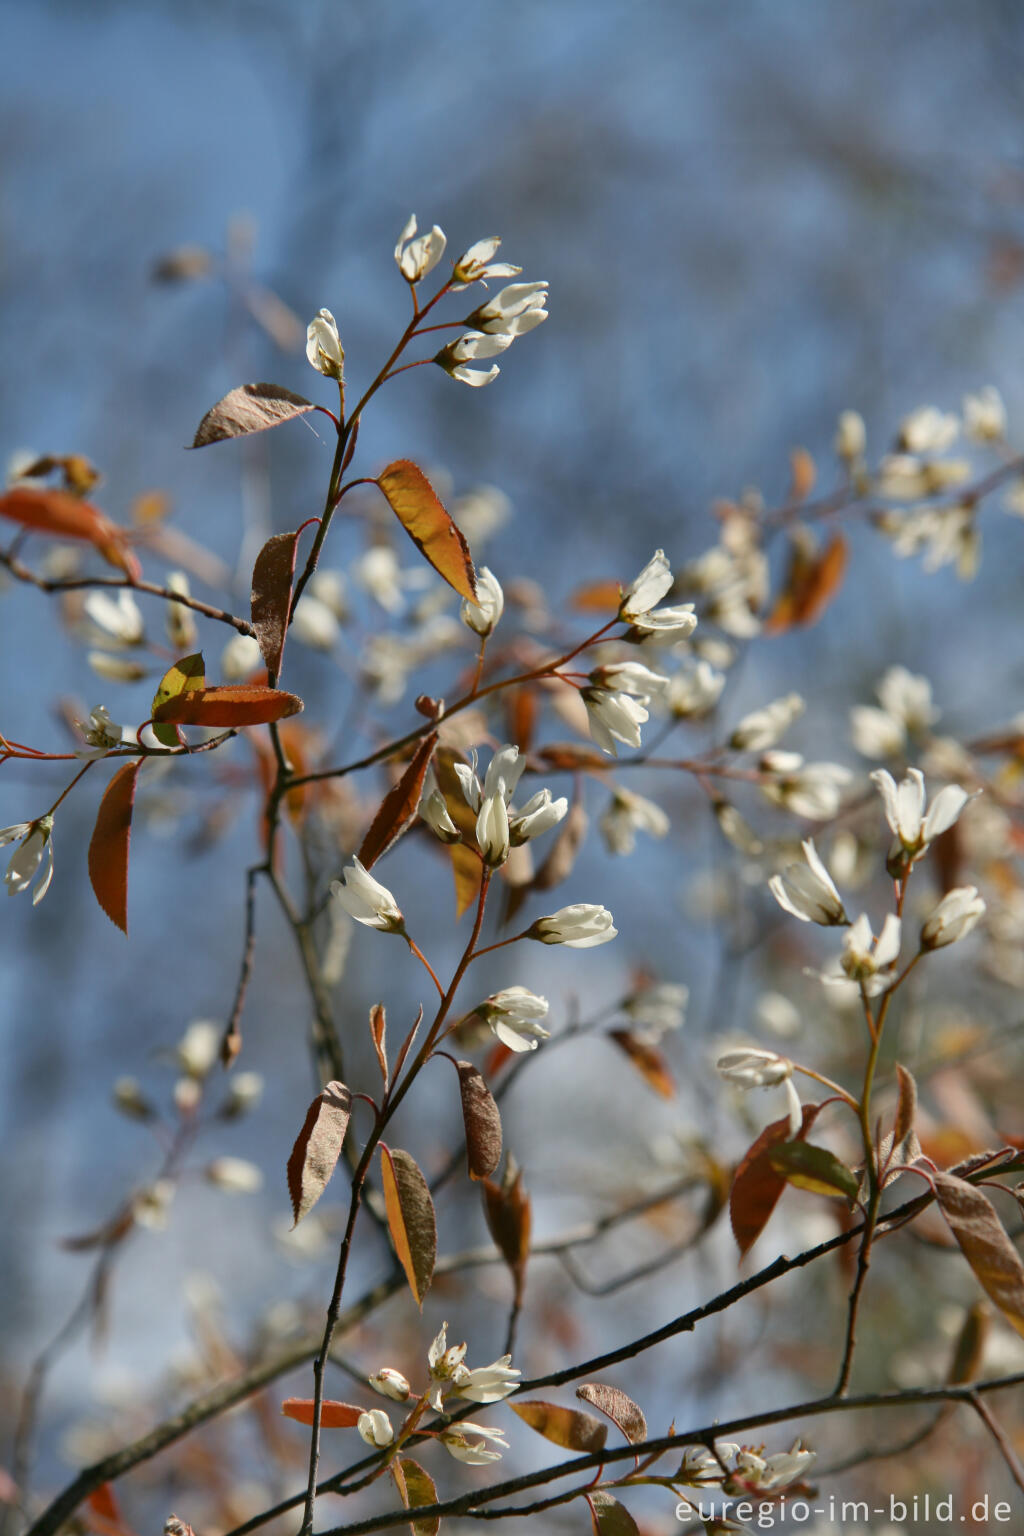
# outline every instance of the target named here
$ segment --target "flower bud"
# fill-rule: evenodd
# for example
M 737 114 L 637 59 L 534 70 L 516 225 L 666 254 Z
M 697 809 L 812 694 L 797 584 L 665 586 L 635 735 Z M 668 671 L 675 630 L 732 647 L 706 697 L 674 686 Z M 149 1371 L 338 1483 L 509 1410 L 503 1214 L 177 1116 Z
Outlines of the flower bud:
M 501 618 L 504 606 L 504 596 L 502 588 L 497 579 L 487 567 L 481 567 L 477 573 L 477 598 L 475 603 L 467 599 L 461 604 L 460 617 L 465 625 L 482 638 L 489 636 Z
M 312 367 L 327 377 L 333 377 L 340 382 L 343 378 L 344 354 L 335 320 L 329 309 L 321 309 L 318 314 L 310 323 L 307 329 L 307 358 Z
M 375 1448 L 381 1448 L 391 1444 L 394 1438 L 394 1432 L 388 1415 L 381 1409 L 373 1409 L 360 1415 L 356 1426 L 359 1434 L 367 1444 Z
M 407 1401 L 411 1394 L 411 1385 L 402 1373 L 390 1367 L 383 1367 L 367 1380 L 370 1387 L 379 1394 L 395 1401 Z
M 958 941 L 972 931 L 986 910 L 986 904 L 973 885 L 951 889 L 940 901 L 922 927 L 920 938 L 922 950 L 932 950 L 947 946 Z

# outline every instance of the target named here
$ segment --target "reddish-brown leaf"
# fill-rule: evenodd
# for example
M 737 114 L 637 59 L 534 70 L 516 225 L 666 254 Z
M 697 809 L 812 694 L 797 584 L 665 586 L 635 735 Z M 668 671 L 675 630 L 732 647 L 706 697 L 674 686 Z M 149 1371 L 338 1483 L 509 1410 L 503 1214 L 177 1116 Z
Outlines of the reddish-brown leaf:
M 110 781 L 100 804 L 88 851 L 88 869 L 93 891 L 101 908 L 115 925 L 127 935 L 127 882 L 132 818 L 138 773 L 143 760 L 139 758 L 123 765 Z
M 1004 1229 L 993 1205 L 983 1191 L 950 1173 L 938 1171 L 932 1175 L 938 1205 L 951 1231 L 984 1291 L 1014 1329 L 1024 1337 L 1024 1264 Z
M 507 1171 L 503 1183 L 497 1184 L 488 1179 L 483 1181 L 484 1213 L 488 1228 L 513 1277 L 516 1298 L 520 1303 L 524 1291 L 532 1228 L 532 1211 L 530 1199 L 525 1190 L 521 1170 L 517 1170 L 510 1179 Z
M 899 1085 L 899 1094 L 894 1127 L 894 1145 L 899 1146 L 915 1127 L 917 1104 L 917 1091 L 915 1079 L 909 1070 L 897 1063 L 895 1068 Z
M 597 613 L 614 615 L 622 601 L 622 586 L 616 581 L 610 579 L 588 583 L 574 590 L 569 599 L 569 605 L 574 611 L 586 613 Z
M 594 770 L 604 774 L 608 767 L 608 760 L 595 748 L 586 745 L 573 743 L 552 743 L 539 748 L 536 755 L 550 768 L 556 771 Z
M 613 1421 L 630 1443 L 640 1443 L 646 1439 L 648 1432 L 646 1418 L 637 1404 L 626 1394 L 616 1387 L 598 1383 L 587 1383 L 577 1388 L 576 1397 L 590 1404 Z
M 628 1509 L 605 1490 L 596 1490 L 585 1495 L 591 1514 L 594 1536 L 640 1536 L 640 1530 Z
M 427 772 L 437 744 L 437 732 L 431 732 L 419 745 L 404 773 L 384 798 L 365 837 L 358 856 L 364 867 L 368 869 L 394 844 L 415 820 Z
M 312 1102 L 288 1160 L 287 1179 L 295 1225 L 309 1212 L 319 1199 L 331 1177 L 341 1152 L 350 1117 L 351 1101 L 349 1090 L 341 1081 L 331 1081 Z
M 764 1229 L 786 1187 L 786 1178 L 771 1164 L 771 1151 L 791 1139 L 788 1118 L 771 1123 L 753 1143 L 736 1168 L 730 1195 L 730 1216 L 732 1227 L 741 1255 L 745 1255 Z M 819 1105 L 805 1105 L 798 1139 L 807 1135 L 818 1113 Z
M 502 1149 L 502 1128 L 498 1107 L 478 1069 L 467 1061 L 457 1061 L 457 1066 L 465 1131 L 469 1176 L 475 1180 L 488 1178 L 498 1166 Z
M 581 848 L 585 840 L 588 827 L 588 818 L 581 800 L 575 798 L 552 843 L 546 859 L 536 873 L 532 888 L 542 891 L 550 890 L 563 883 L 571 873 Z
M 809 553 L 803 540 L 795 539 L 791 548 L 790 564 L 783 589 L 764 625 L 765 633 L 780 633 L 797 626 L 809 626 L 816 623 L 840 588 L 846 569 L 848 549 L 844 536 L 836 532 L 821 552 Z
M 188 690 L 162 704 L 154 713 L 154 721 L 165 724 L 192 725 L 229 729 L 272 723 L 300 712 L 303 708 L 302 700 L 289 692 L 256 685 L 235 685 Z
M 213 406 L 203 417 L 196 432 L 192 447 L 197 448 L 216 442 L 269 429 L 316 409 L 314 403 L 278 385 L 269 383 L 252 383 L 235 388 Z
M 132 1209 L 128 1207 L 97 1228 L 85 1233 L 60 1239 L 60 1247 L 68 1251 L 78 1252 L 90 1250 L 99 1247 L 110 1247 L 121 1241 L 135 1226 L 135 1218 Z
M 141 576 L 141 567 L 128 542 L 127 533 L 91 504 L 63 489 L 17 486 L 0 496 L 0 515 L 37 533 L 64 539 L 72 539 L 90 543 L 108 563 L 122 570 L 134 581 Z
M 432 1278 L 436 1257 L 437 1237 L 434 1207 L 425 1179 L 411 1155 L 399 1149 L 390 1149 L 381 1144 L 382 1162 L 382 1182 L 388 1226 L 397 1255 L 405 1273 L 411 1290 L 420 1308 Z
M 426 1507 L 437 1502 L 436 1487 L 432 1478 L 419 1464 L 410 1458 L 398 1458 L 390 1468 L 403 1504 L 406 1509 Z M 440 1517 L 435 1516 L 409 1522 L 413 1536 L 436 1536 L 440 1526 Z
M 321 1405 L 321 1428 L 349 1428 L 355 1426 L 359 1418 L 366 1410 L 360 1407 L 335 1400 L 324 1400 Z M 301 1424 L 313 1426 L 314 1399 L 287 1398 L 282 1403 L 281 1413 Z
M 383 1003 L 378 1003 L 371 1008 L 369 1016 L 369 1024 L 372 1041 L 382 1076 L 385 1092 L 389 1085 L 389 1071 L 386 1048 L 386 1013 Z
M 607 1426 L 591 1414 L 539 1400 L 509 1401 L 508 1406 L 527 1424 L 550 1441 L 568 1449 L 585 1453 L 598 1452 L 604 1447 L 607 1437 Z
M 676 1086 L 662 1052 L 629 1030 L 611 1030 L 608 1035 L 626 1055 L 635 1068 L 654 1091 L 664 1098 L 673 1098 L 676 1093 Z
M 261 652 L 269 673 L 275 677 L 280 673 L 283 651 L 288 629 L 298 537 L 298 532 L 286 532 L 272 536 L 260 550 L 253 567 L 251 598 L 251 617 Z
M 443 506 L 423 472 L 411 461 L 401 460 L 387 466 L 376 482 L 401 523 L 429 563 L 461 596 L 476 602 L 476 578 L 471 554 L 465 539 Z
M 121 1524 L 121 1516 L 118 1502 L 111 1483 L 106 1482 L 90 1493 L 86 1502 L 91 1512 L 114 1524 Z

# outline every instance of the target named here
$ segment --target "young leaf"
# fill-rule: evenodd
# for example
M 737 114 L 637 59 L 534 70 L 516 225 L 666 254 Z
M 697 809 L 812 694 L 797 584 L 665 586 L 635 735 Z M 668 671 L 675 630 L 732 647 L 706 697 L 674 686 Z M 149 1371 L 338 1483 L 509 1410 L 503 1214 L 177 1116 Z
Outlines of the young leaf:
M 524 1289 L 530 1245 L 532 1221 L 531 1202 L 524 1188 L 521 1170 L 517 1170 L 510 1179 L 508 1169 L 501 1185 L 488 1180 L 483 1181 L 484 1213 L 488 1228 L 513 1277 L 517 1302 L 521 1302 Z
M 275 722 L 300 712 L 304 707 L 301 699 L 288 692 L 259 685 L 235 685 L 229 686 L 191 689 L 163 703 L 153 714 L 154 722 L 165 724 L 206 726 L 216 728 L 238 728 Z
M 400 460 L 388 466 L 377 479 L 377 484 L 401 523 L 429 563 L 461 596 L 475 602 L 477 594 L 475 573 L 469 548 L 465 539 L 446 511 L 423 472 L 412 461 Z
M 319 1199 L 332 1175 L 341 1152 L 350 1117 L 351 1103 L 349 1089 L 340 1081 L 332 1081 L 312 1102 L 288 1160 L 287 1179 L 293 1210 L 293 1227 L 309 1212 Z
M 569 605 L 574 611 L 584 613 L 596 613 L 612 616 L 616 613 L 622 601 L 623 591 L 621 584 L 613 579 L 593 581 L 575 589 L 569 597 Z
M 577 1388 L 576 1395 L 580 1400 L 588 1402 L 615 1423 L 629 1443 L 639 1443 L 646 1440 L 648 1432 L 646 1418 L 637 1404 L 618 1388 L 600 1383 L 587 1383 Z
M 431 732 L 419 745 L 404 773 L 384 798 L 365 837 L 358 856 L 364 867 L 368 869 L 392 846 L 416 818 L 425 779 L 438 739 L 436 732 Z
M 108 564 L 122 570 L 134 581 L 141 576 L 140 564 L 129 546 L 127 533 L 91 504 L 63 489 L 17 486 L 0 496 L 0 515 L 32 531 L 63 539 L 73 539 L 90 543 Z
M 897 1063 L 895 1068 L 899 1085 L 899 1094 L 894 1127 L 894 1144 L 899 1147 L 915 1127 L 917 1103 L 917 1091 L 915 1079 L 909 1070 Z
M 385 1092 L 389 1085 L 389 1071 L 386 1048 L 386 1013 L 383 1003 L 378 1003 L 371 1008 L 369 1016 L 369 1024 L 372 1041 L 382 1076 Z
M 533 889 L 540 891 L 550 890 L 563 883 L 571 873 L 587 833 L 589 821 L 581 800 L 577 798 L 573 802 L 552 843 L 546 859 L 537 872 L 533 882 Z
M 165 673 L 155 692 L 150 712 L 155 718 L 162 705 L 184 692 L 205 689 L 205 665 L 202 653 L 196 653 L 180 659 Z M 179 744 L 179 735 L 173 726 L 154 724 L 153 729 L 155 735 L 162 745 L 173 748 Z
M 604 1446 L 607 1436 L 607 1426 L 591 1414 L 539 1400 L 509 1401 L 508 1406 L 527 1424 L 537 1432 L 554 1443 L 571 1450 L 587 1453 L 600 1451 Z
M 856 1198 L 859 1188 L 858 1176 L 829 1151 L 801 1140 L 785 1142 L 769 1151 L 769 1160 L 772 1167 L 783 1175 L 788 1183 L 811 1192 L 832 1196 L 839 1195 L 851 1200 Z
M 401 1500 L 406 1509 L 425 1507 L 437 1502 L 436 1487 L 432 1478 L 419 1464 L 410 1458 L 400 1458 L 390 1466 Z M 413 1536 L 436 1536 L 440 1526 L 440 1517 L 430 1517 L 409 1522 Z
M 585 1496 L 591 1512 L 594 1536 L 640 1536 L 639 1528 L 629 1511 L 609 1493 L 604 1490 L 597 1490 Z
M 349 1428 L 355 1426 L 359 1418 L 365 1410 L 361 1407 L 334 1400 L 324 1400 L 321 1405 L 320 1423 L 322 1428 Z M 282 1402 L 281 1413 L 303 1425 L 312 1426 L 314 1405 L 314 1399 L 287 1398 Z
M 200 423 L 191 446 L 195 448 L 274 427 L 316 409 L 314 403 L 278 385 L 267 383 L 251 383 L 233 389 L 206 413 Z
M 937 1202 L 945 1220 L 984 1291 L 1014 1329 L 1024 1337 L 1024 1264 L 1001 1224 L 995 1208 L 982 1190 L 949 1173 L 938 1171 L 932 1175 Z
M 127 882 L 132 818 L 137 778 L 143 759 L 139 757 L 120 768 L 108 785 L 100 804 L 88 851 L 88 869 L 93 891 L 101 908 L 115 925 L 127 935 Z
M 651 1088 L 663 1098 L 673 1098 L 676 1093 L 676 1087 L 663 1054 L 659 1050 L 628 1030 L 611 1030 L 609 1036 L 624 1053 Z
M 251 617 L 262 656 L 269 672 L 276 678 L 280 671 L 289 620 L 298 536 L 295 531 L 273 535 L 260 550 L 253 567 L 251 597 Z
M 733 1232 L 741 1254 L 745 1255 L 764 1229 L 785 1188 L 786 1179 L 772 1164 L 770 1154 L 778 1146 L 790 1140 L 789 1119 L 782 1119 L 770 1124 L 753 1143 L 736 1168 L 730 1195 L 730 1216 Z M 799 1139 L 807 1135 L 818 1112 L 819 1105 L 805 1105 Z
M 481 1074 L 470 1062 L 459 1060 L 457 1066 L 465 1130 L 469 1175 L 474 1180 L 487 1178 L 494 1172 L 501 1158 L 502 1144 L 502 1128 L 498 1107 Z
M 433 1204 L 425 1178 L 410 1154 L 399 1149 L 392 1150 L 381 1144 L 382 1162 L 382 1181 L 388 1226 L 397 1255 L 406 1275 L 411 1290 L 420 1309 L 433 1275 L 437 1244 L 436 1221 Z
M 764 625 L 764 632 L 778 634 L 797 626 L 810 626 L 817 622 L 840 587 L 845 571 L 848 554 L 847 544 L 842 534 L 836 533 L 821 552 L 809 552 L 801 538 L 794 538 L 791 550 L 790 564 L 784 587 Z

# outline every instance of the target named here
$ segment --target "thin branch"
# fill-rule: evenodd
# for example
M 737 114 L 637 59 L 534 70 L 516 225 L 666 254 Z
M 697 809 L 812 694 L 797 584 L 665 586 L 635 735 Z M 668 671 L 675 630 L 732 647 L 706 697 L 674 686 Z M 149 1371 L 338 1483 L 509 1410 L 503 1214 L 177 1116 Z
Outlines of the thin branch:
M 11 553 L 0 551 L 0 563 L 18 580 L 49 593 L 63 592 L 91 588 L 105 588 L 120 589 L 152 595 L 187 608 L 213 620 L 228 624 L 242 634 L 255 637 L 256 631 L 250 622 L 225 610 L 148 581 L 109 577 L 86 577 L 55 579 L 44 578 L 31 570 Z

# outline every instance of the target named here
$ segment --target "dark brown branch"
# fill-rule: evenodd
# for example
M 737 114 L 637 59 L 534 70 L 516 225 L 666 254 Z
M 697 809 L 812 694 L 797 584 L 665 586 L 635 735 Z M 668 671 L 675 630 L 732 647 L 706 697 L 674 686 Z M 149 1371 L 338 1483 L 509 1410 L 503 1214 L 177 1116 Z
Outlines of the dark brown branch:
M 91 588 L 107 588 L 120 589 L 152 595 L 187 608 L 211 619 L 230 625 L 242 634 L 255 637 L 256 631 L 250 622 L 225 610 L 145 580 L 132 581 L 126 578 L 104 577 L 89 577 L 50 579 L 38 575 L 9 552 L 0 552 L 0 563 L 17 579 L 47 593 L 63 592 Z

